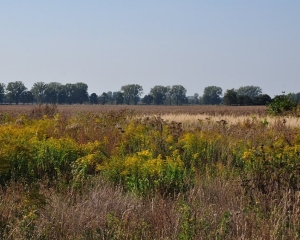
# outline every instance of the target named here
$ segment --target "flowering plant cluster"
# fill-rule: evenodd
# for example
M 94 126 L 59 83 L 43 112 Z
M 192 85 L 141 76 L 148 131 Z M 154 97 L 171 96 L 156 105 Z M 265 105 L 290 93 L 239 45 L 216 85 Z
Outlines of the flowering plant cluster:
M 25 179 L 32 182 L 45 178 L 67 181 L 73 181 L 97 174 L 101 174 L 116 184 L 122 184 L 126 190 L 143 194 L 147 194 L 159 191 L 163 194 L 169 194 L 186 190 L 203 176 L 212 178 L 216 176 L 224 176 L 229 177 L 240 176 L 247 188 L 254 187 L 263 192 L 268 192 L 271 188 L 299 190 L 300 148 L 300 131 L 298 127 L 287 127 L 284 121 L 279 120 L 271 126 L 254 119 L 234 124 L 206 121 L 200 121 L 193 128 L 185 127 L 184 123 L 164 121 L 161 117 L 140 117 L 132 114 L 111 112 L 104 114 L 78 114 L 72 117 L 56 114 L 50 117 L 46 115 L 37 119 L 31 119 L 24 115 L 15 119 L 8 116 L 1 118 L 0 129 L 0 171 L 2 184 L 11 179 Z

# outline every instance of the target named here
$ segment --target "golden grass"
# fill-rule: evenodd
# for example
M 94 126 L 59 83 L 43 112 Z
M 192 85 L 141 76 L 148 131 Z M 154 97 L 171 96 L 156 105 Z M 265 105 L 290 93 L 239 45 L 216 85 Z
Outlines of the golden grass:
M 295 127 L 300 127 L 300 122 L 299 118 L 295 117 L 277 117 L 265 116 L 263 117 L 258 115 L 246 116 L 235 116 L 231 115 L 223 116 L 212 116 L 208 114 L 198 114 L 194 115 L 190 114 L 164 114 L 159 116 L 165 121 L 170 122 L 174 121 L 177 122 L 181 122 L 183 125 L 183 127 L 191 127 L 196 126 L 199 122 L 200 121 L 204 123 L 207 122 L 213 122 L 217 123 L 223 121 L 221 120 L 225 120 L 227 124 L 231 124 L 235 125 L 239 123 L 242 123 L 250 119 L 251 120 L 256 120 L 263 123 L 267 121 L 269 124 L 271 126 L 275 124 L 279 121 L 285 121 L 286 126 Z

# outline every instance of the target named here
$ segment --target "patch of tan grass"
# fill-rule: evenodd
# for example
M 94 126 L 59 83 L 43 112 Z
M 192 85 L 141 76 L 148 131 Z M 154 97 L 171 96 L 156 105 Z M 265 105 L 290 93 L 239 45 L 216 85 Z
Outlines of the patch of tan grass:
M 201 123 L 218 123 L 225 120 L 227 124 L 235 125 L 250 120 L 250 121 L 254 120 L 259 122 L 264 123 L 268 122 L 271 127 L 278 121 L 285 122 L 286 126 L 291 127 L 300 127 L 300 122 L 299 118 L 295 117 L 276 117 L 266 116 L 262 117 L 257 115 L 247 116 L 235 116 L 231 115 L 219 116 L 221 115 L 216 116 L 212 116 L 208 114 L 197 114 L 195 115 L 191 114 L 187 114 L 181 113 L 183 114 L 168 114 L 154 115 L 149 115 L 151 116 L 160 116 L 164 121 L 169 122 L 181 122 L 184 128 L 196 127 L 200 120 Z M 149 117 L 150 116 L 145 114 L 145 117 Z

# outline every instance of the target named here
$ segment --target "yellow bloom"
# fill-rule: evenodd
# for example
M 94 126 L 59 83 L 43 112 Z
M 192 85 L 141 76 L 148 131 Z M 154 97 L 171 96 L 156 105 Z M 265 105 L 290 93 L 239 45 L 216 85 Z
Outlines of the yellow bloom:
M 198 153 L 196 153 L 192 155 L 192 157 L 195 161 L 199 156 L 201 154 Z
M 244 153 L 242 158 L 246 160 L 247 160 L 251 159 L 252 155 L 252 152 L 251 151 L 248 151 L 244 152 Z

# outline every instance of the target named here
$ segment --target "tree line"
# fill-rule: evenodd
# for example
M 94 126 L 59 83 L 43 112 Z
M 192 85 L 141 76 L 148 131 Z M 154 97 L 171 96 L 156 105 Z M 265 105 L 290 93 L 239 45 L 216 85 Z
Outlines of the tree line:
M 52 82 L 48 83 L 40 82 L 35 83 L 29 91 L 22 81 L 16 81 L 14 82 L 9 82 L 6 87 L 5 83 L 0 83 L 0 103 L 13 104 L 17 104 L 21 103 L 26 104 L 88 104 L 111 104 L 122 105 L 120 104 L 133 105 L 141 104 L 148 105 L 179 105 L 192 104 L 215 105 L 223 104 L 226 105 L 264 105 L 271 102 L 272 98 L 267 94 L 263 94 L 262 89 L 257 86 L 243 86 L 237 89 L 227 89 L 223 96 L 222 87 L 212 86 L 205 87 L 202 95 L 196 93 L 192 96 L 186 96 L 187 90 L 181 85 L 166 86 L 158 85 L 151 88 L 150 92 L 142 97 L 143 89 L 141 85 L 137 84 L 129 84 L 122 86 L 120 90 L 115 92 L 110 91 L 104 92 L 100 95 L 94 93 L 88 94 L 88 85 L 83 82 L 63 84 L 56 82 Z M 296 102 L 300 103 L 300 92 L 288 94 Z

